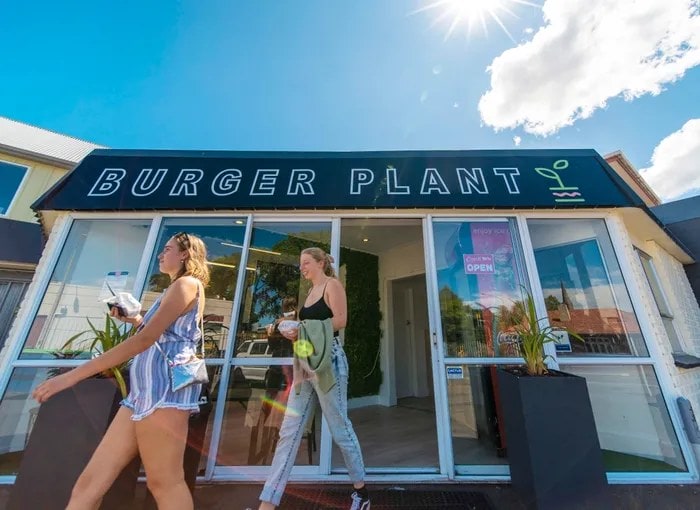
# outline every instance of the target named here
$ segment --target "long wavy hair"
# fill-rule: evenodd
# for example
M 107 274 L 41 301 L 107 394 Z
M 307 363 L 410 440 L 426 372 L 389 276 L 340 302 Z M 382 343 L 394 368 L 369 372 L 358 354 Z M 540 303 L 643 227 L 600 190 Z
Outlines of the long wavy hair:
M 332 265 L 334 261 L 333 257 L 320 248 L 316 247 L 310 247 L 310 248 L 303 249 L 301 253 L 310 255 L 312 258 L 318 262 L 322 262 L 323 266 L 324 274 L 330 277 L 337 277 L 334 269 Z
M 200 280 L 205 287 L 209 284 L 210 276 L 209 267 L 207 263 L 207 253 L 206 246 L 200 237 L 185 232 L 181 232 L 174 235 L 173 238 L 181 251 L 187 252 L 188 256 L 185 259 L 182 267 L 175 277 L 174 281 L 183 276 L 192 276 Z

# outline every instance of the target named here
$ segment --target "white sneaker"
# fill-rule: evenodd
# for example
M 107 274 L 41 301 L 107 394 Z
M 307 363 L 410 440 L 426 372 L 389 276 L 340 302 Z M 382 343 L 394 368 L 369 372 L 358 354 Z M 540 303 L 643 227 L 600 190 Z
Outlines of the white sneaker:
M 351 495 L 352 503 L 350 510 L 370 510 L 370 501 L 369 497 L 362 497 L 357 491 L 353 491 Z

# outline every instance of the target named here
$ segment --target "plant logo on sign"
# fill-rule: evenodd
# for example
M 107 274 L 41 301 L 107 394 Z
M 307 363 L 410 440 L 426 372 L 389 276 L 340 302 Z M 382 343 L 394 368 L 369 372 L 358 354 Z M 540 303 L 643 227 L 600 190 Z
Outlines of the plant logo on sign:
M 561 177 L 557 171 L 566 170 L 569 165 L 568 160 L 556 160 L 553 165 L 554 170 L 544 167 L 536 167 L 535 171 L 542 176 L 556 181 L 558 186 L 548 187 L 555 199 L 555 203 L 581 203 L 586 201 L 578 187 L 565 186 Z

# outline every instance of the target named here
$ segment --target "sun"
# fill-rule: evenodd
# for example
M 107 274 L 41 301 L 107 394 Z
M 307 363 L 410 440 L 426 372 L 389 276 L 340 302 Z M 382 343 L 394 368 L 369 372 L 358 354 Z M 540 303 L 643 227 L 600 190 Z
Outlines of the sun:
M 501 18 L 501 14 L 507 14 L 517 18 L 517 16 L 510 7 L 517 4 L 539 7 L 539 5 L 526 0 L 434 0 L 425 6 L 415 10 L 411 14 L 434 10 L 440 12 L 431 25 L 431 27 L 443 22 L 449 22 L 449 27 L 445 35 L 445 39 L 449 38 L 461 24 L 466 24 L 467 37 L 471 36 L 475 26 L 480 25 L 484 34 L 488 34 L 487 21 L 495 21 L 508 37 L 515 42 Z

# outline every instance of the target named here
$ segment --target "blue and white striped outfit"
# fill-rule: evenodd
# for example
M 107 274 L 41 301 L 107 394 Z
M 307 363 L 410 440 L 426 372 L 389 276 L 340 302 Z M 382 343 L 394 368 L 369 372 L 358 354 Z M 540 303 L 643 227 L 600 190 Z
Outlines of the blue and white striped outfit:
M 139 421 L 161 408 L 175 408 L 196 413 L 199 409 L 198 403 L 202 384 L 194 384 L 175 392 L 171 391 L 167 363 L 157 346 L 153 344 L 146 350 L 135 356 L 130 368 L 130 393 L 120 404 L 133 411 L 132 420 Z M 162 349 L 171 360 L 189 359 L 192 354 L 196 353 L 197 345 L 202 335 L 198 325 L 199 291 L 195 305 L 191 310 L 180 316 L 168 327 L 157 341 Z M 164 292 L 156 301 L 143 318 L 143 324 L 147 323 L 160 306 Z

